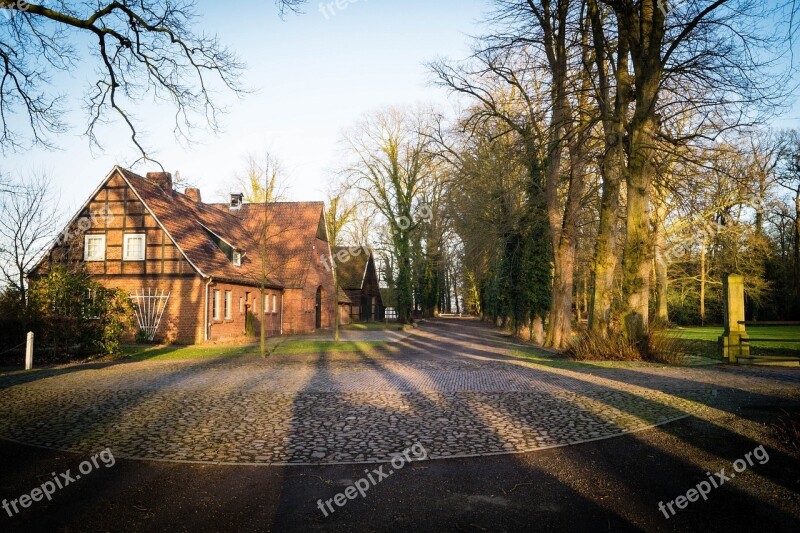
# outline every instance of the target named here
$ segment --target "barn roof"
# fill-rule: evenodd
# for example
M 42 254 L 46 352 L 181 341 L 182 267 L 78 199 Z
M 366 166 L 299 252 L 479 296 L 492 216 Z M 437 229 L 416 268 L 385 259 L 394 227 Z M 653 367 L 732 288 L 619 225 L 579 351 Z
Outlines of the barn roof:
M 364 247 L 335 247 L 332 251 L 337 268 L 337 279 L 339 286 L 346 290 L 360 290 L 363 286 L 369 261 L 372 255 L 371 249 Z

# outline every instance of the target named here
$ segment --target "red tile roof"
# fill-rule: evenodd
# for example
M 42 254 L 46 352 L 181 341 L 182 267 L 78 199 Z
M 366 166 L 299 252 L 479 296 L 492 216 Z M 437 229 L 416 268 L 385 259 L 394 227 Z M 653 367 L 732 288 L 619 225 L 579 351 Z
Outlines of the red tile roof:
M 119 171 L 182 251 L 190 263 L 203 274 L 222 280 L 258 285 L 262 277 L 261 242 L 266 243 L 266 277 L 268 287 L 275 288 L 302 287 L 314 253 L 327 253 L 327 250 L 314 251 L 315 241 L 324 211 L 323 202 L 285 202 L 268 204 L 244 204 L 239 210 L 233 211 L 225 204 L 209 204 L 197 203 L 187 196 L 176 191 L 165 191 L 151 181 L 120 167 Z M 236 249 L 245 253 L 241 267 L 234 266 L 229 258 L 214 242 L 204 227 Z

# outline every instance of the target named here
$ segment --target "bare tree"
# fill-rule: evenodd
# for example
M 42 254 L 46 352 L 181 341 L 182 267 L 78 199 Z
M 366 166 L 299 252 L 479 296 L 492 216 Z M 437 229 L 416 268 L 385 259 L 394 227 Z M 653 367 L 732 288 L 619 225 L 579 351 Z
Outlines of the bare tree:
M 358 204 L 352 201 L 348 196 L 348 191 L 343 187 L 328 192 L 326 215 L 326 220 L 328 235 L 331 245 L 336 247 L 344 245 L 345 231 L 348 225 L 354 221 L 358 207 Z
M 539 2 L 497 1 L 496 23 L 502 23 L 510 31 L 485 38 L 485 47 L 474 54 L 472 62 L 457 68 L 442 62 L 431 65 L 441 84 L 453 91 L 467 96 L 479 103 L 471 122 L 475 123 L 493 118 L 504 123 L 505 133 L 517 137 L 529 170 L 530 190 L 527 203 L 535 218 L 546 217 L 549 224 L 549 238 L 553 256 L 552 302 L 548 314 L 547 345 L 559 349 L 566 347 L 571 337 L 571 311 L 574 294 L 574 275 L 579 225 L 578 220 L 586 188 L 590 136 L 596 114 L 589 96 L 591 80 L 573 57 L 582 50 L 573 41 L 569 31 L 576 22 L 576 2 L 543 0 Z M 582 40 L 588 40 L 588 24 L 578 24 Z
M 30 143 L 53 147 L 52 136 L 65 132 L 68 126 L 63 119 L 66 97 L 53 83 L 53 73 L 70 71 L 85 62 L 95 62 L 97 76 L 88 87 L 84 99 L 88 118 L 85 132 L 93 146 L 100 146 L 97 127 L 115 118 L 122 121 L 130 131 L 131 140 L 144 159 L 149 159 L 148 151 L 141 137 L 142 129 L 133 112 L 141 100 L 151 99 L 171 105 L 175 111 L 174 132 L 179 138 L 190 139 L 192 131 L 200 122 L 217 130 L 221 107 L 214 93 L 220 87 L 239 95 L 245 93 L 239 79 L 244 66 L 233 52 L 222 44 L 217 37 L 196 30 L 197 15 L 193 0 L 135 0 L 88 2 L 53 0 L 46 3 L 10 1 L 0 2 L 0 79 L 0 150 L 18 150 Z M 298 0 L 276 0 L 282 13 L 297 9 L 302 2 Z M 79 52 L 74 43 L 83 38 L 93 45 L 87 54 Z M 16 113 L 26 118 L 20 121 L 11 120 Z
M 280 265 L 273 264 L 272 243 L 288 230 L 283 227 L 270 227 L 269 204 L 280 200 L 285 193 L 285 188 L 282 167 L 280 161 L 266 149 L 260 157 L 251 155 L 247 159 L 246 173 L 238 178 L 239 182 L 249 186 L 245 194 L 250 204 L 257 205 L 260 212 L 252 213 L 244 212 L 247 219 L 244 224 L 250 234 L 250 241 L 257 243 L 256 255 L 259 263 L 255 280 L 260 293 L 258 316 L 260 321 L 260 352 L 262 357 L 266 357 L 266 290 L 272 276 L 278 269 Z
M 282 177 L 284 173 L 282 163 L 266 148 L 261 154 L 252 153 L 246 156 L 244 171 L 235 178 L 235 185 L 244 195 L 244 200 L 250 203 L 258 203 L 273 202 L 282 200 L 286 192 L 286 186 Z
M 412 280 L 412 234 L 418 227 L 416 212 L 431 171 L 432 154 L 428 151 L 429 139 L 423 133 L 424 114 L 420 112 L 416 114 L 395 109 L 390 109 L 366 117 L 345 139 L 353 155 L 354 162 L 348 169 L 351 184 L 364 195 L 386 221 L 393 254 L 397 261 L 396 283 L 398 298 L 398 317 L 401 323 L 410 323 L 413 301 Z
M 58 200 L 54 195 L 50 178 L 44 175 L 38 175 L 13 183 L 11 192 L 0 195 L 0 273 L 3 277 L 2 281 L 12 287 L 19 297 L 21 308 L 25 308 L 27 303 L 27 275 L 56 233 L 56 219 L 53 214 L 58 212 Z

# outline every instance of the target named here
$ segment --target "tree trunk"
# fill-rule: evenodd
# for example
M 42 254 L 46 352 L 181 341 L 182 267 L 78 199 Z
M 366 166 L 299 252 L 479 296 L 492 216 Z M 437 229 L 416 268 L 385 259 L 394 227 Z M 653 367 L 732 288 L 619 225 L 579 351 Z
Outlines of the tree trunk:
M 413 296 L 412 277 L 412 271 L 410 259 L 410 247 L 407 238 L 405 239 L 401 236 L 396 245 L 398 253 L 397 296 L 398 316 L 398 321 L 402 324 L 406 324 L 411 323 L 412 317 Z
M 570 341 L 572 332 L 572 310 L 574 283 L 575 249 L 574 242 L 567 242 L 562 235 L 562 241 L 555 255 L 553 293 L 547 333 L 546 346 L 562 350 Z
M 532 339 L 535 343 L 539 345 L 543 345 L 544 341 L 544 325 L 542 317 L 540 315 L 536 315 L 533 319 L 532 328 Z
M 706 313 L 705 306 L 706 282 L 706 259 L 707 239 L 707 235 L 704 233 L 701 246 L 700 265 L 700 317 L 701 325 L 705 325 L 705 317 Z
M 548 163 L 546 199 L 553 240 L 554 263 L 553 274 L 553 295 L 547 334 L 546 345 L 559 350 L 567 348 L 572 336 L 572 307 L 574 299 L 574 280 L 579 216 L 585 188 L 590 125 L 593 121 L 595 109 L 590 109 L 588 103 L 591 81 L 587 73 L 582 73 L 580 91 L 573 111 L 565 95 L 567 79 L 565 58 L 563 65 L 557 60 L 558 68 L 553 71 L 554 91 L 553 126 L 555 133 L 551 150 L 556 150 L 557 154 L 551 151 Z M 569 183 L 563 207 L 559 210 L 558 187 L 561 159 L 560 152 L 561 144 L 566 144 L 569 156 Z M 588 46 L 588 33 L 582 33 L 584 62 L 589 63 Z M 569 132 L 566 128 L 567 121 L 574 124 Z M 564 43 L 559 43 L 559 50 L 566 56 L 566 51 L 561 49 Z
M 588 271 L 584 269 L 583 274 L 583 303 L 581 319 L 583 319 L 584 314 L 588 318 L 589 302 L 589 278 Z
M 589 330 L 604 336 L 608 334 L 612 319 L 611 315 L 613 296 L 614 279 L 618 263 L 617 248 L 618 235 L 617 222 L 620 192 L 620 181 L 619 168 L 614 169 L 606 168 L 603 173 L 604 177 L 600 213 L 600 219 L 594 254 L 591 267 L 591 296 L 589 304 Z M 621 151 L 621 146 L 614 150 Z
M 664 15 L 654 1 L 637 3 L 630 0 L 614 6 L 619 25 L 620 42 L 631 43 L 630 54 L 635 82 L 632 84 L 634 109 L 630 117 L 623 109 L 616 119 L 626 125 L 628 152 L 628 162 L 625 175 L 627 188 L 627 216 L 626 239 L 623 255 L 623 297 L 626 307 L 624 314 L 625 334 L 637 343 L 643 339 L 649 325 L 650 275 L 653 251 L 653 242 L 650 224 L 651 185 L 655 174 L 654 162 L 657 156 L 655 135 L 660 125 L 657 109 L 660 85 L 663 72 L 661 53 L 665 34 Z
M 457 314 L 461 315 L 461 311 L 458 293 L 458 277 L 456 272 L 455 271 L 452 277 L 452 280 L 454 295 L 456 310 Z
M 265 294 L 264 284 L 262 281 L 260 288 L 260 298 L 258 303 L 260 306 L 259 314 L 260 320 L 260 353 L 261 357 L 266 357 L 266 327 L 265 304 L 266 295 Z
M 665 255 L 666 239 L 664 222 L 665 222 L 667 208 L 661 201 L 656 211 L 655 232 L 655 266 L 654 264 L 656 283 L 656 318 L 660 323 L 665 324 L 669 322 L 668 309 L 668 268 L 667 259 Z
M 625 156 L 624 141 L 627 133 L 625 129 L 632 85 L 629 69 L 629 41 L 623 26 L 623 20 L 617 15 L 617 69 L 609 68 L 607 44 L 608 40 L 604 34 L 604 19 L 596 0 L 588 0 L 587 5 L 591 24 L 597 82 L 597 104 L 601 112 L 605 148 L 600 167 L 603 182 L 599 224 L 594 253 L 591 264 L 591 281 L 592 289 L 589 308 L 589 331 L 604 336 L 608 334 L 612 323 L 612 309 L 614 285 L 618 266 L 618 214 Z M 616 87 L 612 105 L 612 86 Z
M 800 189 L 798 189 L 797 195 L 795 201 L 796 212 L 795 215 L 794 240 L 794 255 L 795 277 L 796 286 L 800 286 Z
M 650 174 L 646 167 L 650 164 L 644 161 L 645 154 L 639 148 L 634 154 L 631 161 L 627 187 L 627 221 L 626 240 L 623 258 L 623 288 L 627 306 L 624 318 L 626 334 L 631 339 L 638 340 L 643 338 L 647 330 L 649 322 L 650 273 L 652 257 L 652 243 L 649 212 L 650 198 Z

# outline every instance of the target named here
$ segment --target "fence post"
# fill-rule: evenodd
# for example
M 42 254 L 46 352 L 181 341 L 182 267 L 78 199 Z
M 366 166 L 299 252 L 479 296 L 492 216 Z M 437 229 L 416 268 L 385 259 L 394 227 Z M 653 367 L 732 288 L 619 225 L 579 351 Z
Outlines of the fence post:
M 26 347 L 25 364 L 25 369 L 30 371 L 33 367 L 33 359 L 34 337 L 34 332 L 28 332 L 27 337 Z
M 719 337 L 719 342 L 722 352 L 722 357 L 732 363 L 737 363 L 737 358 L 750 356 L 749 340 L 744 323 L 745 318 L 744 295 L 744 287 L 743 276 L 736 274 L 731 274 L 723 281 L 723 296 L 725 305 L 724 324 L 724 330 L 723 335 Z

